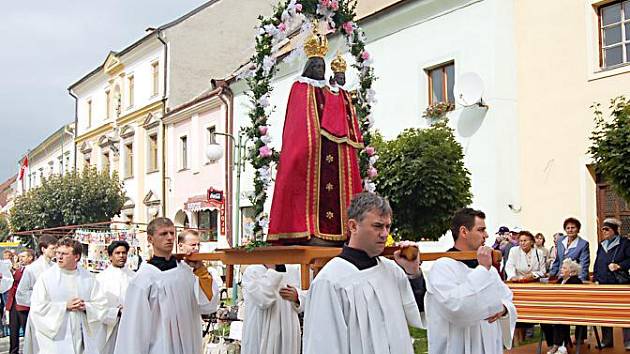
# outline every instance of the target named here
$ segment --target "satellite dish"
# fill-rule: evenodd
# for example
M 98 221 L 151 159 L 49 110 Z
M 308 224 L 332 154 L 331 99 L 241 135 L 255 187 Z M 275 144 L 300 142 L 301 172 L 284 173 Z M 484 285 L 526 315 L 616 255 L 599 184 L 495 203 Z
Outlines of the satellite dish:
M 483 91 L 484 89 L 483 82 L 479 75 L 473 72 L 468 72 L 460 75 L 454 84 L 454 93 L 456 102 L 461 105 L 467 107 L 477 104 L 483 107 L 482 98 Z

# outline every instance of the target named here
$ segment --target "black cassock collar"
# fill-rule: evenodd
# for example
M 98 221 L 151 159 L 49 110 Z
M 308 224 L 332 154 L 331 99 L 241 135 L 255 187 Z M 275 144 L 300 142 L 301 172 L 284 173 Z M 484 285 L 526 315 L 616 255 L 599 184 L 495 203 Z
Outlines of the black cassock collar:
M 342 252 L 338 257 L 339 257 L 349 262 L 355 266 L 360 270 L 367 269 L 376 266 L 378 263 L 377 257 L 369 257 L 366 252 L 344 245 Z

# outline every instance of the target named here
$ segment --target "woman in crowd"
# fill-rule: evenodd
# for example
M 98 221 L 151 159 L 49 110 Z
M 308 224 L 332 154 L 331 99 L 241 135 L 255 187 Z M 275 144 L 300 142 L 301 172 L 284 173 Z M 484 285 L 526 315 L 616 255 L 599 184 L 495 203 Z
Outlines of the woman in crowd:
M 581 224 L 579 220 L 571 217 L 566 219 L 562 225 L 567 235 L 560 238 L 557 243 L 557 256 L 554 261 L 551 268 L 550 273 L 551 276 L 557 276 L 563 261 L 567 258 L 574 260 L 581 265 L 581 272 L 579 276 L 581 280 L 588 280 L 588 274 L 590 261 L 589 242 L 578 235 L 581 228 Z
M 505 267 L 505 271 L 507 280 L 534 280 L 545 276 L 546 270 L 545 258 L 543 252 L 534 247 L 535 240 L 534 236 L 528 231 L 521 231 L 518 236 L 519 246 L 511 248 L 508 257 Z M 532 324 L 517 323 L 514 335 L 514 341 L 515 345 L 519 344 L 524 340 L 526 328 L 532 327 Z
M 519 234 L 519 247 L 513 247 L 510 251 L 505 269 L 508 280 L 533 279 L 544 277 L 546 270 L 544 252 L 534 247 L 535 239 L 533 235 L 528 231 L 521 231 Z
M 570 325 L 554 324 L 552 327 L 552 341 L 553 345 L 547 353 L 548 354 L 567 354 L 566 346 L 570 341 Z M 582 282 L 579 276 L 581 272 L 581 265 L 569 258 L 563 260 L 560 270 L 558 284 L 581 284 Z M 576 326 L 575 334 L 576 336 L 576 341 L 585 338 L 586 334 L 586 327 L 582 326 Z
M 601 231 L 603 240 L 598 247 L 597 254 L 594 266 L 594 280 L 600 284 L 626 284 L 630 281 L 629 277 L 630 261 L 630 239 L 620 236 L 619 231 L 622 223 L 617 219 L 613 218 L 607 218 L 602 224 Z M 602 327 L 602 343 L 603 347 L 613 347 L 613 331 L 611 327 Z M 624 344 L 626 349 L 630 351 L 630 328 L 623 328 Z
M 545 247 L 545 238 L 543 234 L 539 232 L 535 236 L 535 248 L 543 252 L 546 266 L 547 264 L 547 269 L 549 269 L 547 262 L 548 258 L 549 260 L 549 255 L 550 251 L 549 249 Z

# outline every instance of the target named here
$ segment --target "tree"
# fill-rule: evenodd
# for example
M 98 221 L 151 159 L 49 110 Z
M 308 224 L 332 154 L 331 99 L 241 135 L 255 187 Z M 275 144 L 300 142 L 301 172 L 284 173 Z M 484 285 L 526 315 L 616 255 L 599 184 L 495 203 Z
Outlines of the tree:
M 592 155 L 595 161 L 596 171 L 602 174 L 605 180 L 611 184 L 616 193 L 630 203 L 630 101 L 621 96 L 611 100 L 611 119 L 607 121 L 603 118 L 603 114 L 599 103 L 593 105 L 596 127 L 590 138 L 592 144 L 589 148 L 588 152 Z
M 7 219 L 5 215 L 0 215 L 0 241 L 4 241 L 9 236 L 10 232 L 10 231 Z
M 399 236 L 404 239 L 416 240 L 423 238 L 436 240 L 449 229 L 451 217 L 456 210 L 471 204 L 471 184 L 468 170 L 464 167 L 462 147 L 455 139 L 452 129 L 447 126 L 445 122 L 441 121 L 427 129 L 406 129 L 394 140 L 385 142 L 380 134 L 375 137 L 375 145 L 379 153 L 377 185 L 378 192 L 388 198 L 394 211 L 394 227 Z
M 42 181 L 42 185 L 32 189 L 15 199 L 15 203 L 10 213 L 10 223 L 13 231 L 22 231 L 107 221 L 119 213 L 125 201 L 123 187 L 116 174 L 111 175 L 106 172 L 99 172 L 94 168 L 87 168 L 80 172 L 74 171 L 64 175 L 55 175 Z

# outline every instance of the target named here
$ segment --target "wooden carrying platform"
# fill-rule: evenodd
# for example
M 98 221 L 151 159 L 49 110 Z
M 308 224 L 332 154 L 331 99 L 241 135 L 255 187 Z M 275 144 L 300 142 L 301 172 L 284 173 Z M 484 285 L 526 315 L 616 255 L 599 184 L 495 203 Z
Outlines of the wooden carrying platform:
M 204 260 L 215 261 L 219 261 L 229 266 L 237 265 L 266 264 L 301 264 L 301 281 L 302 289 L 308 289 L 310 285 L 310 270 L 312 265 L 315 268 L 320 268 L 330 259 L 340 254 L 342 249 L 333 247 L 303 246 L 270 246 L 268 247 L 260 247 L 250 251 L 242 249 L 220 249 L 210 253 L 199 253 L 191 255 L 185 258 L 194 261 Z M 476 251 L 470 251 L 466 252 L 451 252 L 421 253 L 420 257 L 422 261 L 431 261 L 443 257 L 447 257 L 459 260 L 464 260 L 477 259 Z M 388 257 L 392 257 L 394 252 L 400 248 L 397 247 L 387 247 L 382 255 Z M 232 267 L 228 267 L 227 282 L 226 286 L 231 287 L 232 271 Z M 500 253 L 495 252 L 493 262 L 500 262 Z M 184 258 L 181 254 L 177 258 Z
M 578 325 L 622 327 L 630 328 L 630 286 L 624 285 L 607 285 L 585 284 L 567 285 L 538 283 L 516 284 L 508 284 L 514 295 L 513 302 L 517 309 L 519 322 L 536 323 L 558 323 Z

